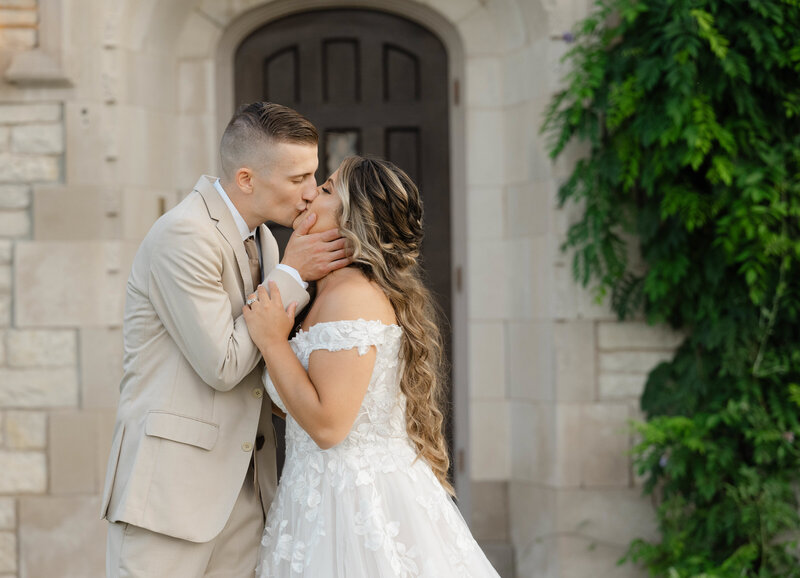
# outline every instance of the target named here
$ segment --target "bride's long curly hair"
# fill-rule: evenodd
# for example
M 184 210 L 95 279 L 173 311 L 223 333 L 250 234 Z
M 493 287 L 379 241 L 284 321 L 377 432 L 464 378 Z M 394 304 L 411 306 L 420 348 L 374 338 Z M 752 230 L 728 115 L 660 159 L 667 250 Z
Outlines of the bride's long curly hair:
M 423 283 L 419 258 L 423 232 L 423 207 L 418 189 L 406 173 L 391 163 L 381 159 L 352 156 L 342 161 L 335 187 L 341 200 L 340 231 L 352 247 L 354 261 L 371 281 L 379 285 L 390 301 L 403 332 L 402 350 L 403 368 L 400 387 L 406 398 L 406 429 L 418 452 L 418 456 L 426 460 L 445 489 L 453 495 L 454 491 L 447 478 L 449 462 L 446 440 L 442 432 L 444 396 L 443 345 L 438 323 L 440 316 L 430 293 Z

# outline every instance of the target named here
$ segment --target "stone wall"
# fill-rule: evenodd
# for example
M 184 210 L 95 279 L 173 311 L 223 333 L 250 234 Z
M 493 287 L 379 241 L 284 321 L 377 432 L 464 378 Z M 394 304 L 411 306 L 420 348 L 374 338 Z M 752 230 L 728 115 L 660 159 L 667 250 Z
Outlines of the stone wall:
M 121 373 L 121 324 L 125 281 L 134 251 L 150 224 L 205 172 L 215 172 L 217 129 L 229 112 L 218 110 L 219 41 L 231 27 L 267 0 L 205 0 L 174 2 L 131 0 L 39 0 L 25 0 L 0 0 L 0 74 L 16 62 L 42 63 L 41 71 L 24 69 L 0 84 L 0 578 L 88 578 L 103 575 L 105 523 L 99 520 L 99 504 Z M 570 279 L 570 257 L 558 251 L 576 209 L 556 207 L 555 192 L 582 151 L 576 148 L 556 164 L 549 162 L 539 128 L 545 106 L 559 86 L 561 56 L 568 47 L 561 35 L 588 10 L 588 0 L 398 0 L 394 5 L 433 11 L 460 40 L 447 48 L 461 53 L 454 131 L 458 191 L 466 210 L 465 222 L 457 223 L 463 271 L 468 352 L 458 361 L 468 368 L 469 441 L 464 458 L 470 471 L 472 528 L 506 576 L 549 578 L 641 577 L 636 567 L 614 565 L 631 538 L 655 535 L 652 508 L 641 496 L 627 453 L 631 445 L 626 421 L 639 416 L 638 398 L 650 367 L 670 356 L 680 337 L 636 321 L 620 324 Z M 36 28 L 50 30 L 45 48 Z

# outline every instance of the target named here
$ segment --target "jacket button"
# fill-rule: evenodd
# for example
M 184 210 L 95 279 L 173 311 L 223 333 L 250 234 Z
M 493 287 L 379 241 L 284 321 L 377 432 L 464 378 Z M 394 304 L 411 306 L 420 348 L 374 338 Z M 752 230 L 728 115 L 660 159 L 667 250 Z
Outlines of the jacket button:
M 263 390 L 260 388 L 256 388 L 252 390 L 252 394 L 255 398 L 259 399 L 263 397 Z
M 243 451 L 248 452 L 252 451 L 253 447 L 253 444 L 249 442 L 244 442 L 241 447 Z

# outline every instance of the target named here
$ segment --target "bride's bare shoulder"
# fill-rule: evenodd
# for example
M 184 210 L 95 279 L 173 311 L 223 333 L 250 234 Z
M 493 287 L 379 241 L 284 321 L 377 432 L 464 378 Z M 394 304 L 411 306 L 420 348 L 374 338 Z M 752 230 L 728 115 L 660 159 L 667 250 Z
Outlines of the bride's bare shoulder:
M 323 322 L 354 319 L 379 320 L 387 324 L 397 323 L 394 312 L 389 300 L 377 284 L 370 282 L 363 273 L 354 268 L 347 268 L 335 272 L 317 296 L 317 309 L 314 322 Z

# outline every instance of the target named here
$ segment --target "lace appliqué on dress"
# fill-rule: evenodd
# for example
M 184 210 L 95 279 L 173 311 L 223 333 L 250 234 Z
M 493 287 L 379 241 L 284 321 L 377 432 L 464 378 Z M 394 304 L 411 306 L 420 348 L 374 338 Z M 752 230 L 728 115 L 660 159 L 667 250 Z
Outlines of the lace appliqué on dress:
M 338 351 L 356 348 L 361 356 L 376 346 L 376 361 L 365 396 L 349 435 L 339 444 L 322 451 L 291 416 L 287 415 L 286 439 L 287 456 L 280 484 L 268 515 L 257 573 L 257 577 L 331 576 L 353 578 L 475 576 L 497 576 L 475 542 L 456 507 L 424 459 L 417 459 L 416 449 L 406 432 L 405 414 L 406 400 L 399 386 L 402 367 L 400 360 L 402 330 L 399 326 L 362 320 L 319 323 L 297 334 L 289 343 L 306 370 L 311 353 L 320 349 Z M 265 388 L 274 402 L 286 411 L 272 382 L 265 373 Z

